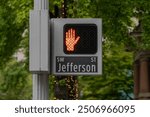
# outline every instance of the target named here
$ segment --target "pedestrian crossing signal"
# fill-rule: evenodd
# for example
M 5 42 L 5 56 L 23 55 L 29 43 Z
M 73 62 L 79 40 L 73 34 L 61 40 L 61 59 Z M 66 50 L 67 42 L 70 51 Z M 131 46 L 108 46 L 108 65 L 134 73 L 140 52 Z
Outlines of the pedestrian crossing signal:
M 102 19 L 98 18 L 53 18 L 55 19 L 51 19 L 51 34 L 50 36 L 52 40 L 50 41 L 51 45 L 51 51 L 50 51 L 52 62 L 51 60 L 52 65 L 51 70 L 52 68 L 52 74 L 60 76 L 62 75 L 66 76 L 71 75 L 71 76 L 82 75 L 101 75 L 102 73 Z
M 73 52 L 75 50 L 75 46 L 78 42 L 80 38 L 80 36 L 79 36 L 76 37 L 75 33 L 76 35 L 76 30 L 72 28 L 70 29 L 66 32 L 65 39 L 65 43 L 67 50 L 68 51 Z
M 95 54 L 97 51 L 97 26 L 94 24 L 68 24 L 64 25 L 64 53 L 67 54 Z

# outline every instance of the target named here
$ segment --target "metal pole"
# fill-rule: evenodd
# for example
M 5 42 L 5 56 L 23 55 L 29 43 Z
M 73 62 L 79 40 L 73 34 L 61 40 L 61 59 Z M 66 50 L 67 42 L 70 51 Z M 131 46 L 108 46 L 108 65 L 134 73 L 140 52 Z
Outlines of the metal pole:
M 34 10 L 41 10 L 46 9 L 44 10 L 49 10 L 49 1 L 47 0 L 34 0 Z
M 47 100 L 48 98 L 48 74 L 43 74 L 45 73 L 41 74 L 33 74 L 33 100 Z
M 48 88 L 49 90 L 48 85 L 48 72 L 40 72 L 42 73 L 38 72 L 40 73 L 36 72 L 38 73 L 33 73 L 33 77 L 32 75 L 33 81 L 33 95 L 32 99 L 35 100 L 48 100 L 48 91 L 49 93 Z M 49 4 L 48 0 L 34 0 L 34 10 L 40 10 L 38 11 L 44 10 L 48 10 L 49 8 Z

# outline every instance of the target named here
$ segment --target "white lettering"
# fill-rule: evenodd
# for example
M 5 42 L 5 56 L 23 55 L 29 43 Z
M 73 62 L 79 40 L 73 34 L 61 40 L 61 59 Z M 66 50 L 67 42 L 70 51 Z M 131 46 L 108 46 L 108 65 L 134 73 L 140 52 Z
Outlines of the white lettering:
M 90 72 L 91 68 L 91 66 L 89 65 L 86 66 L 86 71 L 89 72 Z
M 76 65 L 74 65 L 74 72 L 77 72 L 78 70 L 78 66 Z
M 96 71 L 96 67 L 97 66 L 93 65 L 90 67 L 92 68 L 92 72 Z
M 71 63 L 69 62 L 65 63 L 66 64 L 62 63 L 59 63 L 56 69 L 57 72 L 97 72 L 97 68 L 95 64 L 92 64 L 88 65 L 90 64 L 86 65 L 84 64 L 80 65 L 82 64 L 78 65 L 80 64 L 74 64 L 72 61 Z
M 66 65 L 62 65 L 62 72 L 66 72 L 66 68 L 67 66 Z
M 86 71 L 85 66 L 86 65 L 82 65 L 82 72 L 85 72 Z

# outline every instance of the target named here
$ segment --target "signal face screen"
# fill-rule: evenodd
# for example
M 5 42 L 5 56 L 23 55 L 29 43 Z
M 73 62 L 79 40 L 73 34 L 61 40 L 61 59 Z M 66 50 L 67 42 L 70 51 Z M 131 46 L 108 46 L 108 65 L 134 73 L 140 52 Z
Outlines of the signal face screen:
M 97 30 L 97 26 L 94 24 L 68 24 L 64 25 L 64 32 L 63 36 L 64 40 L 63 46 L 64 44 L 64 53 L 67 54 L 95 54 L 97 51 L 97 40 L 98 42 L 97 37 L 98 37 Z

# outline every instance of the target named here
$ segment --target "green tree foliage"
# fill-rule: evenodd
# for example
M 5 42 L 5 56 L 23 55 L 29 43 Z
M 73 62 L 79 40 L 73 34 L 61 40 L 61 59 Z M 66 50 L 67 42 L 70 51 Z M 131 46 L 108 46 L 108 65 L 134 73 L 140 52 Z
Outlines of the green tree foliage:
M 0 50 L 0 95 L 1 99 L 31 99 L 31 81 L 29 78 L 29 74 L 25 68 L 27 68 L 27 61 L 17 62 L 19 61 L 14 60 L 13 56 L 15 52 L 17 52 L 19 48 L 24 48 L 25 52 L 28 53 L 28 36 L 27 34 L 29 26 L 28 24 L 29 16 L 29 9 L 30 11 L 32 5 L 32 1 L 26 0 L 19 1 L 15 0 L 0 0 Z
M 1 0 L 0 9 L 0 61 L 0 66 L 2 67 L 7 60 L 11 58 L 12 54 L 19 48 L 20 44 L 20 43 L 24 38 L 23 39 L 23 34 L 26 28 L 27 30 L 28 28 L 28 22 L 29 16 L 28 18 L 30 7 L 31 9 L 31 1 L 27 0 L 23 0 L 19 2 L 16 0 Z
M 142 39 L 140 45 L 140 50 L 143 50 L 150 49 L 150 35 L 149 37 L 150 31 L 150 21 L 149 23 L 150 19 L 150 1 L 144 0 L 134 0 L 133 7 L 134 5 L 134 16 L 138 18 L 141 22 Z
M 10 61 L 3 70 L 0 70 L 0 99 L 15 99 L 13 100 L 18 99 L 31 99 L 32 90 L 31 87 L 31 77 L 29 75 L 28 71 L 24 69 L 25 63 L 21 62 L 18 62 L 14 60 L 12 61 Z

